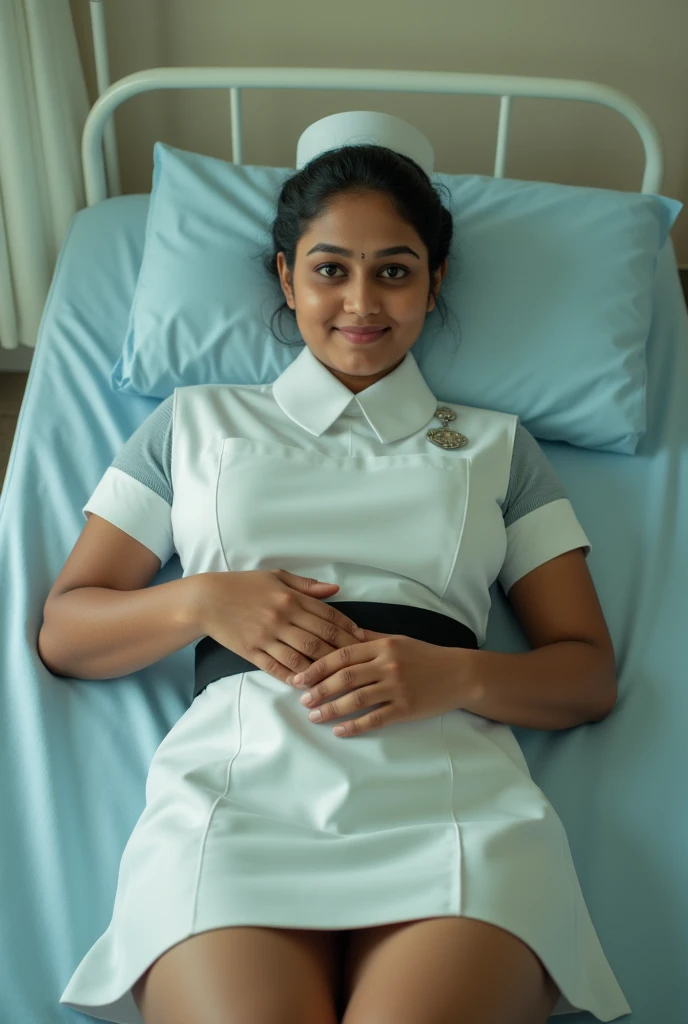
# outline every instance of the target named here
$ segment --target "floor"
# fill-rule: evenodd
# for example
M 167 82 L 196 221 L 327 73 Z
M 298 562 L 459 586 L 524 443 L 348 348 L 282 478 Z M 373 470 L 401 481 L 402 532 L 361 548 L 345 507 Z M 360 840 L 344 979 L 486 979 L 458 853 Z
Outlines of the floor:
M 25 371 L 24 372 L 0 373 L 0 490 L 4 479 L 19 411 L 21 404 L 28 375 Z
M 28 374 L 17 372 L 0 373 L 0 490 L 4 480 L 18 415 L 22 400 Z M 688 269 L 680 271 L 684 294 L 688 305 Z

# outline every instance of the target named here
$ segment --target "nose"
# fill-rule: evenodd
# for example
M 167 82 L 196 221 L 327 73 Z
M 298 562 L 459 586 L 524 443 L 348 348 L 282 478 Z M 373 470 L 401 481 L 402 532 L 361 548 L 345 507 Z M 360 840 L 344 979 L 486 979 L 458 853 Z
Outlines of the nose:
M 381 307 L 380 299 L 376 295 L 377 282 L 373 282 L 363 273 L 359 275 L 351 275 L 346 287 L 344 301 L 344 312 L 353 313 L 362 318 L 377 314 Z

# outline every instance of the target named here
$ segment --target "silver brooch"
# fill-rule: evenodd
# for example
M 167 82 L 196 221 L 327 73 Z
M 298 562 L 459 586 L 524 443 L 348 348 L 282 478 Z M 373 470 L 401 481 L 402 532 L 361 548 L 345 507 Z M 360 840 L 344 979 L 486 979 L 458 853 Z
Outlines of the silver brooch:
M 446 424 L 456 418 L 456 414 L 450 409 L 446 407 L 438 407 L 436 411 L 435 415 L 442 423 L 442 428 L 430 430 L 427 434 L 428 439 L 433 443 L 445 449 L 457 449 L 464 446 L 468 443 L 468 438 L 462 434 L 448 429 Z

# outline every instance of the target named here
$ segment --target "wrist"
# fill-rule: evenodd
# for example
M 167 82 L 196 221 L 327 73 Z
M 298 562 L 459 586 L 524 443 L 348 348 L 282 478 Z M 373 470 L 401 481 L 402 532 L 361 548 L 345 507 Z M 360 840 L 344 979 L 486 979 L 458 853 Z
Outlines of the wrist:
M 456 709 L 469 711 L 476 713 L 474 709 L 480 704 L 479 697 L 480 692 L 479 663 L 480 651 L 469 648 L 448 648 L 447 658 L 452 684 L 456 693 Z
M 199 573 L 179 580 L 179 619 L 184 627 L 191 629 L 201 637 L 207 635 L 206 623 L 207 619 L 207 573 Z

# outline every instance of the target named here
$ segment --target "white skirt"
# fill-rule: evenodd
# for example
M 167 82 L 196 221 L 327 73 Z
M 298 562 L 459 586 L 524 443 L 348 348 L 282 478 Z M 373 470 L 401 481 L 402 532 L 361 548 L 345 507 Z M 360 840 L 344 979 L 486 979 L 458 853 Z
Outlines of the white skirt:
M 80 961 L 59 1002 L 107 1022 L 143 1024 L 130 988 L 167 949 L 197 933 L 229 925 L 346 930 L 429 917 L 464 916 L 495 924 L 519 937 L 535 952 L 562 991 L 554 1015 L 586 1010 L 605 1023 L 632 1012 L 603 952 L 586 907 L 563 825 L 546 797 L 533 781 L 524 757 L 510 727 L 458 709 L 433 718 L 389 725 L 352 738 L 333 735 L 333 722 L 313 724 L 299 701 L 302 692 L 259 670 L 221 678 L 201 693 L 165 737 L 152 759 L 146 785 L 146 805 L 123 851 L 111 923 Z M 367 708 L 339 719 L 346 722 L 369 712 Z

